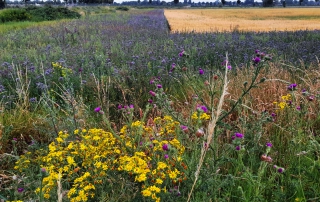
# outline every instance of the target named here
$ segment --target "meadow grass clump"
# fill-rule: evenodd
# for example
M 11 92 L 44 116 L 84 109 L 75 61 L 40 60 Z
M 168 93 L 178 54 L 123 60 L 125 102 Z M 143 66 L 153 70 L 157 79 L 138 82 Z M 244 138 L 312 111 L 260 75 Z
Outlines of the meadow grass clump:
M 308 31 L 257 33 L 170 33 L 162 10 L 131 10 L 127 12 L 92 15 L 78 20 L 58 22 L 54 25 L 29 28 L 24 30 L 6 33 L 0 40 L 1 51 L 0 64 L 0 151 L 0 197 L 5 200 L 40 201 L 248 201 L 318 201 L 320 191 L 319 174 L 320 143 L 319 130 L 319 64 L 317 57 L 318 31 Z

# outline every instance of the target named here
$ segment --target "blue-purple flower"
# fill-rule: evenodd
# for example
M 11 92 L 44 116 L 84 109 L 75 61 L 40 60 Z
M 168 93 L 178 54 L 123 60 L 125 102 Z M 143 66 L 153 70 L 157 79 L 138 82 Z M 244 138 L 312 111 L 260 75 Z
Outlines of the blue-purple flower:
M 203 75 L 204 74 L 204 70 L 200 68 L 199 71 L 199 75 Z
M 291 91 L 296 90 L 294 89 L 298 86 L 297 85 L 298 84 L 294 83 L 291 84 L 286 88 Z
M 20 193 L 22 193 L 24 190 L 24 188 L 19 188 L 16 190 Z
M 149 94 L 153 96 L 156 96 L 156 93 L 153 91 L 149 91 Z
M 197 109 L 203 111 L 205 113 L 209 112 L 208 111 L 207 107 L 203 105 L 199 106 L 198 105 Z
M 244 135 L 240 133 L 235 133 L 235 137 L 241 139 L 243 139 Z
M 268 142 L 267 141 L 266 146 L 271 148 L 272 147 L 272 143 L 271 142 Z
M 100 107 L 97 107 L 93 110 L 98 113 L 101 111 L 101 107 L 99 106 Z
M 164 151 L 168 151 L 169 149 L 169 148 L 168 144 L 163 144 L 162 148 Z

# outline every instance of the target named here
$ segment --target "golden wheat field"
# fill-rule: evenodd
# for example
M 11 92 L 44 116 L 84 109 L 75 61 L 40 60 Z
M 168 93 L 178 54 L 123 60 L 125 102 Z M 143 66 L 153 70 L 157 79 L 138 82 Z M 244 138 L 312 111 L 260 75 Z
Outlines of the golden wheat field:
M 173 32 L 179 32 L 192 31 L 199 32 L 220 31 L 218 32 L 227 31 L 239 30 L 244 31 L 278 31 L 309 30 L 320 29 L 320 8 L 233 8 L 235 9 L 227 8 L 219 9 L 189 9 L 169 10 L 165 10 L 165 15 Z

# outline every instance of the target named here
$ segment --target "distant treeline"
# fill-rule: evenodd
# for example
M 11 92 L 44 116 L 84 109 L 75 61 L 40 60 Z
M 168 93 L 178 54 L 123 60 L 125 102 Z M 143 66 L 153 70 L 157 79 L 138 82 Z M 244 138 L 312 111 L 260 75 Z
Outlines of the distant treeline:
M 35 22 L 43 21 L 47 21 L 54 20 L 70 18 L 69 19 L 75 18 L 79 18 L 81 16 L 78 12 L 72 11 L 65 7 L 53 7 L 49 5 L 47 5 L 42 7 L 30 6 L 23 8 L 12 8 L 6 9 L 1 12 L 0 13 L 0 22 L 5 23 L 3 22 L 20 21 L 37 21 Z

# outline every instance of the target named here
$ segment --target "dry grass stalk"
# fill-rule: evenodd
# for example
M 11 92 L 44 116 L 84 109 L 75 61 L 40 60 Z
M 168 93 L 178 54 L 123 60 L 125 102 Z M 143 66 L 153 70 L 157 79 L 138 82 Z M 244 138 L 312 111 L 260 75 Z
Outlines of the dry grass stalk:
M 267 8 L 263 9 L 259 8 L 238 8 L 234 9 L 191 9 L 165 10 L 165 15 L 173 32 L 179 31 L 180 32 L 188 32 L 192 31 L 199 32 L 209 32 L 216 31 L 220 32 L 227 31 L 280 31 L 309 30 L 320 29 L 320 16 L 318 8 Z
M 57 184 L 57 188 L 58 202 L 62 202 L 63 196 L 62 188 L 61 183 L 61 173 L 58 174 Z
M 202 147 L 200 159 L 195 174 L 195 179 L 190 192 L 188 196 L 188 202 L 190 201 L 193 190 L 196 183 L 198 179 L 202 165 L 206 155 L 207 149 L 213 139 L 214 135 L 214 131 L 218 120 L 223 110 L 223 107 L 225 96 L 229 93 L 227 92 L 228 88 L 228 80 L 227 75 L 228 71 L 227 62 L 226 63 L 223 89 L 219 101 L 216 111 L 212 108 L 212 117 L 208 125 L 206 136 L 206 143 L 205 141 Z M 227 54 L 226 55 L 226 61 L 228 61 L 228 59 Z

